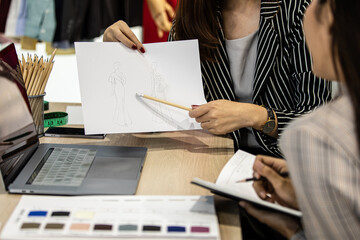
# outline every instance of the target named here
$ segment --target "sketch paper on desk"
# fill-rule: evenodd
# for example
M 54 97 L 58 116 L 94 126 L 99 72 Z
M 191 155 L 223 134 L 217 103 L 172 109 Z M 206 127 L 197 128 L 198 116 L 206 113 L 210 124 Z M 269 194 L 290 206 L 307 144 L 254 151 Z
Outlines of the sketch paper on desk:
M 79 42 L 75 43 L 76 54 L 85 129 L 86 134 L 148 132 L 188 130 L 193 129 L 202 129 L 195 119 L 190 118 L 187 111 L 136 96 L 137 92 L 170 102 L 189 107 L 194 104 L 198 105 L 206 103 L 203 91 L 198 44 L 198 40 L 189 40 L 161 43 L 145 44 L 146 53 L 142 54 L 126 47 L 122 43 Z
M 251 178 L 253 176 L 253 172 L 252 167 L 255 160 L 255 156 L 239 149 L 234 155 L 227 163 L 222 170 L 215 184 L 198 178 L 195 178 L 191 183 L 195 184 L 210 190 L 214 193 L 220 195 L 239 201 L 240 200 L 245 200 L 266 208 L 268 208 L 292 215 L 297 217 L 301 217 L 302 215 L 300 211 L 285 207 L 280 205 L 276 203 L 272 203 L 261 199 L 256 193 L 252 186 L 253 182 L 245 182 L 237 183 L 237 181 L 247 178 Z

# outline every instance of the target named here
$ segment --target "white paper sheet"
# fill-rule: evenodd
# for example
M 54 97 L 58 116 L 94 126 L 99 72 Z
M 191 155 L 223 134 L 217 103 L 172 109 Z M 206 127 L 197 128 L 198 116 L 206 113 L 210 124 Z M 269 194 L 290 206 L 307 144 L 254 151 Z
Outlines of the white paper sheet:
M 167 101 L 191 108 L 192 104 L 201 104 L 206 103 L 203 90 L 197 39 L 196 40 L 182 41 L 149 44 L 145 44 L 146 53 L 142 54 L 126 47 L 120 43 L 75 43 L 83 113 L 86 134 L 109 133 L 149 132 L 200 129 L 200 125 L 190 118 L 187 111 L 136 96 L 136 93 L 141 93 Z
M 77 124 L 81 125 L 85 123 L 84 122 L 82 112 L 82 107 L 80 106 L 67 106 L 66 111 L 68 114 L 68 124 Z
M 216 184 L 223 186 L 230 187 L 235 191 L 240 192 L 246 194 L 250 197 L 261 200 L 260 199 L 252 186 L 253 181 L 237 183 L 238 180 L 240 180 L 253 177 L 253 172 L 252 168 L 256 157 L 253 155 L 248 153 L 241 150 L 238 150 L 233 156 L 227 163 L 222 170 L 217 179 Z

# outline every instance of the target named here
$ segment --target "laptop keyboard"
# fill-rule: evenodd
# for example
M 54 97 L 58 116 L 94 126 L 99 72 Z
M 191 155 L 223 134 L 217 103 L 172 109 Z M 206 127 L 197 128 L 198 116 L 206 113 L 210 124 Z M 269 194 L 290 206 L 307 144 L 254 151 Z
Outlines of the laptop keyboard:
M 85 177 L 94 159 L 96 154 L 96 150 L 92 149 L 74 148 L 53 148 L 52 152 L 45 162 L 41 169 L 37 174 L 35 178 L 32 182 L 33 185 L 62 186 L 71 186 L 75 187 L 80 185 Z

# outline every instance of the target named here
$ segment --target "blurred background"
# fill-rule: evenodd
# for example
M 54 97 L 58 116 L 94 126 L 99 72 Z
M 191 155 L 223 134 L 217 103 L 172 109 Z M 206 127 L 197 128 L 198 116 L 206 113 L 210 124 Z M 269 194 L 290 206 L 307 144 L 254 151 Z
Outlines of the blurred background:
M 9 43 L 14 42 L 20 59 L 23 54 L 26 58 L 27 54 L 47 57 L 57 48 L 54 67 L 46 87 L 46 93 L 45 100 L 53 102 L 81 102 L 74 46 L 74 42 L 81 41 L 102 41 L 102 36 L 106 28 L 119 20 L 125 21 L 142 43 L 166 41 L 168 32 L 163 32 L 162 37 L 159 37 L 157 26 L 153 18 L 158 16 L 169 4 L 175 12 L 176 0 L 53 0 L 0 0 L 0 48 L 6 47 Z M 172 16 L 168 16 L 168 25 L 171 26 Z

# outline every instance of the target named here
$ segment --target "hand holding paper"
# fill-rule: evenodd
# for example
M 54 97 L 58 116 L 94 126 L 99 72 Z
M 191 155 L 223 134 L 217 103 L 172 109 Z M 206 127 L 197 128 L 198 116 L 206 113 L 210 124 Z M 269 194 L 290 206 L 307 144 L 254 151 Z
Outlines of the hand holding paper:
M 196 129 L 201 129 L 200 125 L 187 114 L 192 104 L 202 104 L 206 103 L 204 95 L 201 74 L 199 53 L 197 39 L 187 41 L 180 41 L 150 44 L 146 44 L 147 51 L 143 54 L 128 48 L 120 43 L 75 43 L 85 129 L 86 134 L 109 133 L 154 132 L 161 131 L 174 131 Z M 163 103 L 152 101 L 137 97 L 137 92 L 163 101 Z M 164 102 L 175 104 L 165 104 Z M 185 108 L 179 109 L 180 106 Z

